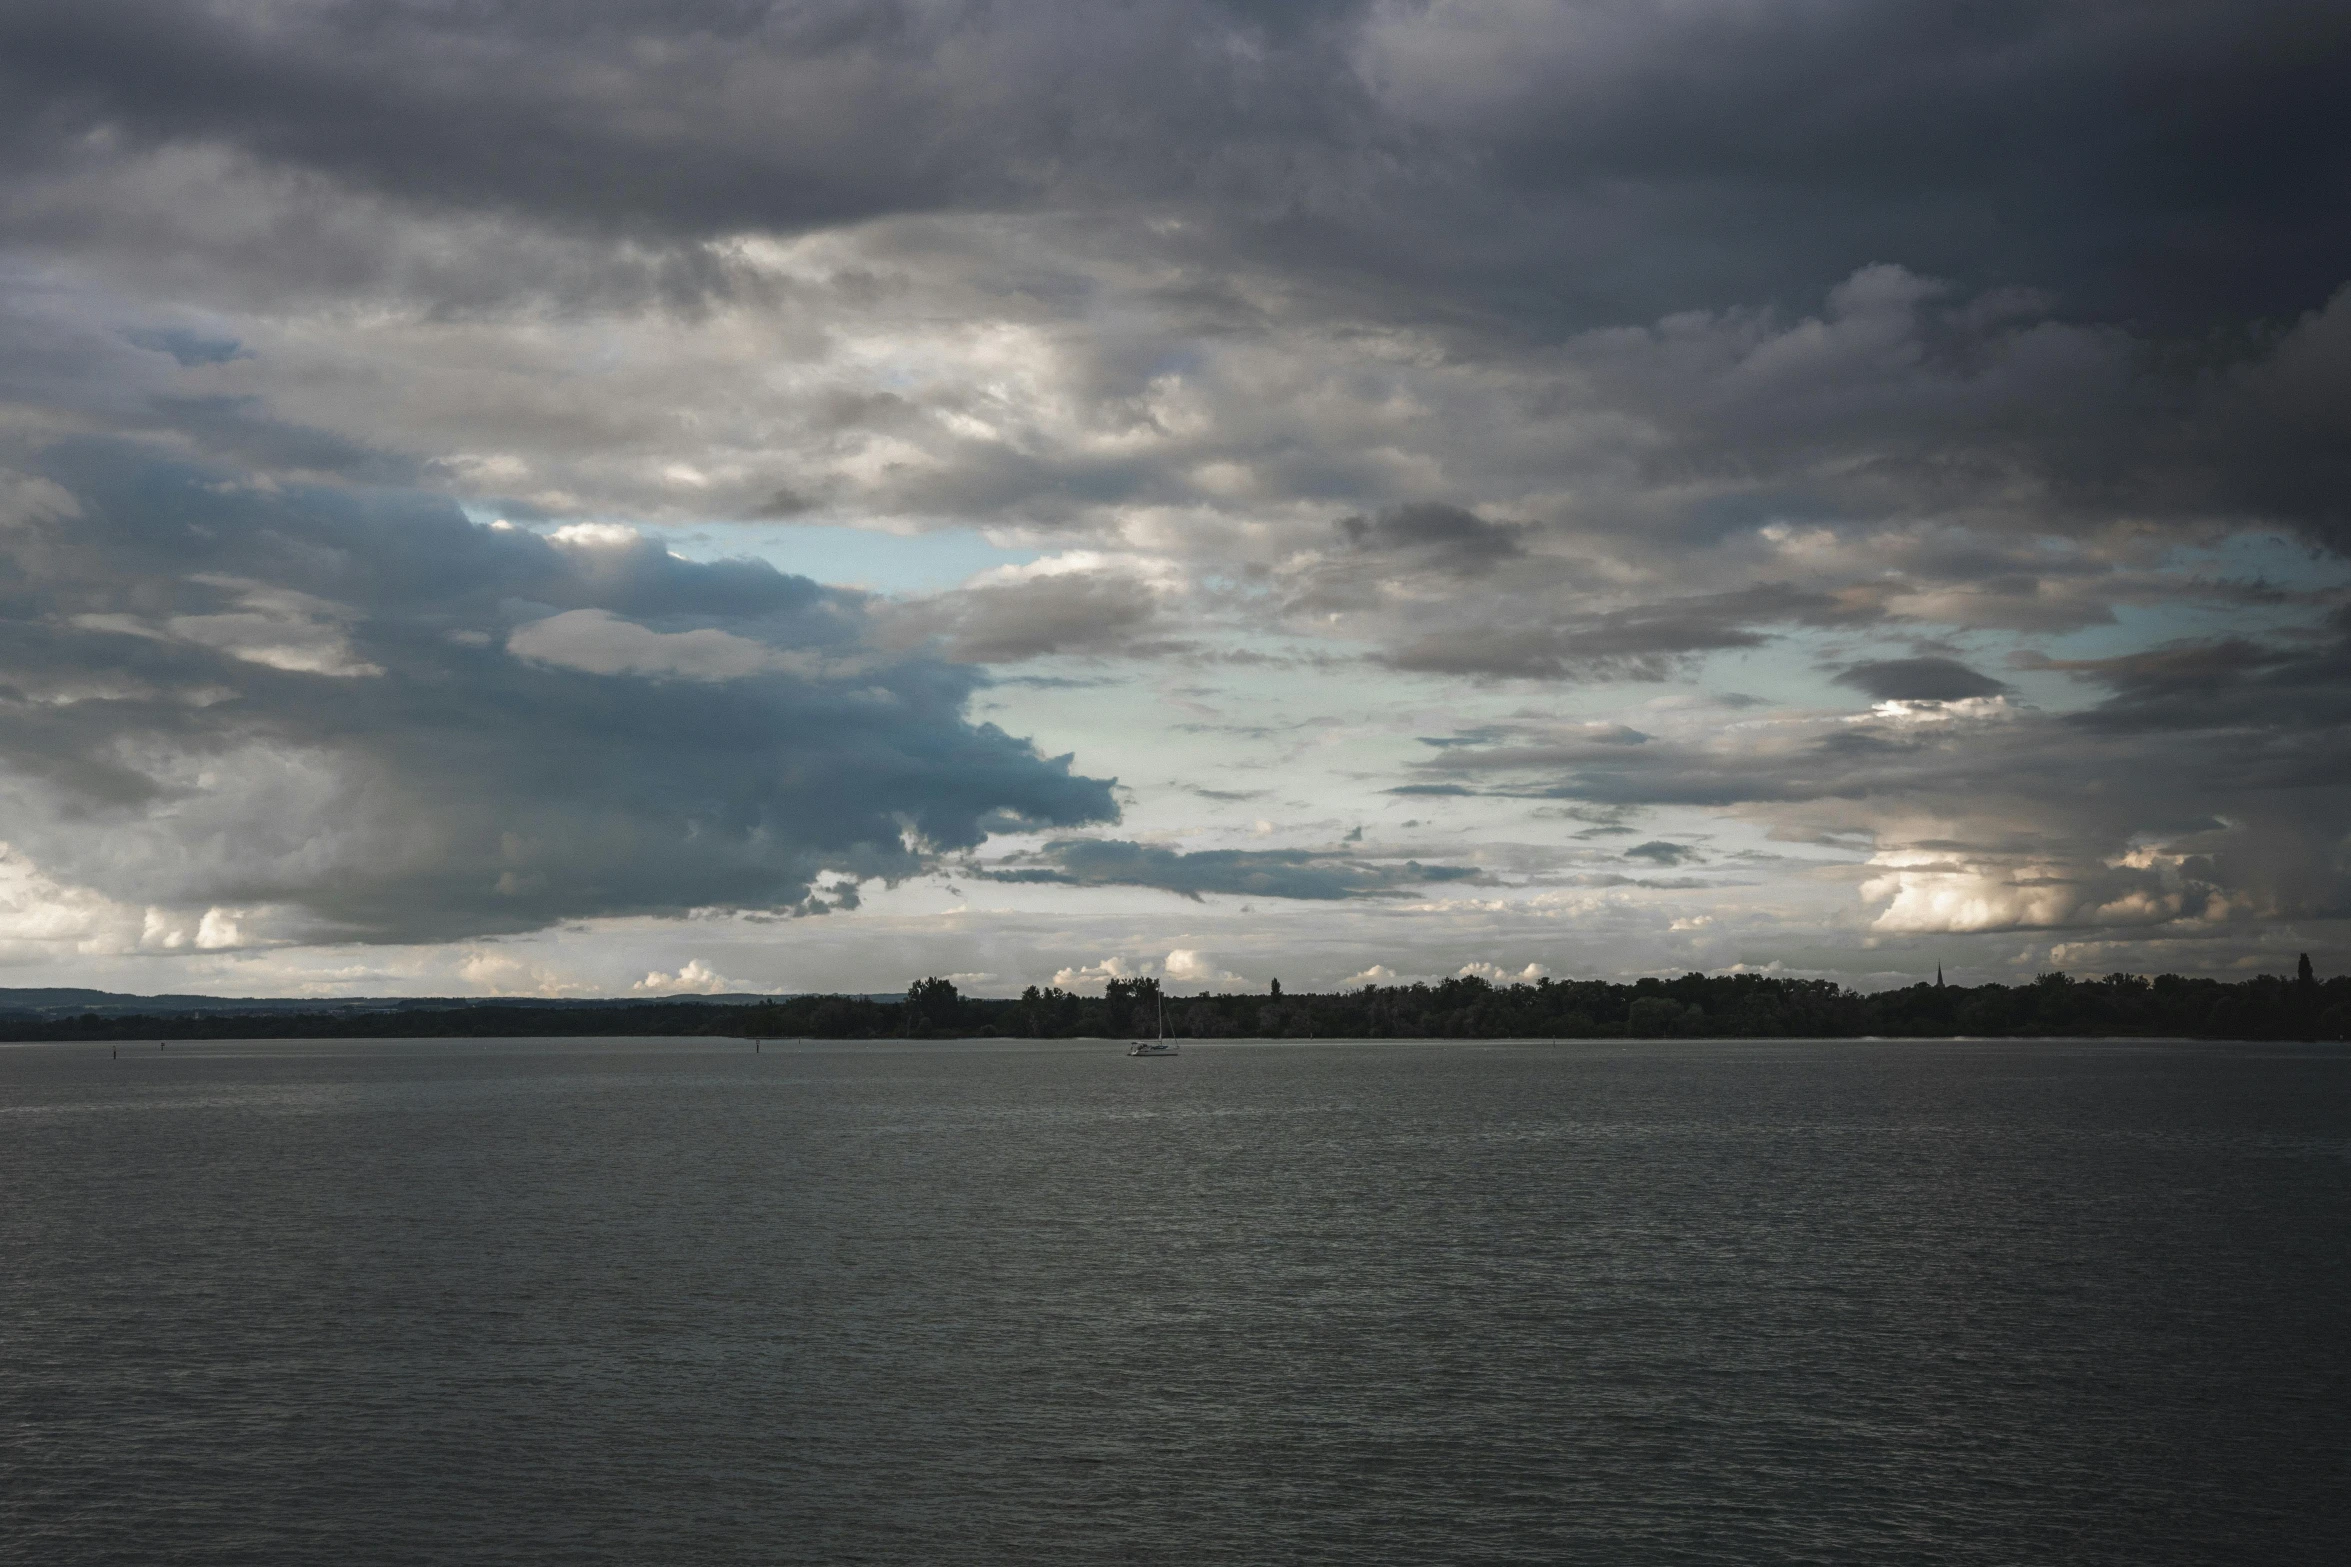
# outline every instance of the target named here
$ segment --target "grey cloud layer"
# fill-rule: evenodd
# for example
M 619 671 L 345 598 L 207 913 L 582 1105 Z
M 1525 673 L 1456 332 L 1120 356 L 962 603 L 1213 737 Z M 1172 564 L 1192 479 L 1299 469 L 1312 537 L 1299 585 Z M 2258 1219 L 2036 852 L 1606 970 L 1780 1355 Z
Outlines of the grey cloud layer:
M 976 586 L 901 606 L 887 616 L 880 635 L 904 645 L 929 644 L 961 663 L 1013 663 L 1052 654 L 1151 656 L 1180 650 L 1190 645 L 1174 636 L 1148 584 L 1121 570 L 1070 571 Z
M 261 488 L 114 441 L 53 446 L 35 474 L 17 474 L 0 546 L 0 700 L 7 708 L 11 843 L 52 876 L 138 905 L 298 909 L 297 929 L 375 939 L 430 939 L 533 928 L 572 917 L 795 903 L 821 869 L 900 877 L 1002 825 L 1064 825 L 1115 818 L 1109 788 L 962 714 L 974 677 L 954 666 L 865 648 L 862 601 L 753 562 L 690 563 L 618 530 L 560 541 L 468 523 L 444 503 L 396 492 Z
M 1710 736 L 1698 723 L 1471 725 L 1401 789 L 1744 814 L 1788 835 L 1874 834 L 1887 916 L 1914 929 L 2287 919 L 2341 907 L 2340 563 L 2351 542 L 2351 17 L 2310 0 L 2151 3 L 1211 3 L 1026 8 L 948 0 L 427 5 L 41 0 L 0 10 L 0 456 L 16 475 L 6 630 L 15 852 L 131 904 L 275 908 L 368 936 L 513 929 L 582 914 L 796 901 L 822 866 L 897 875 L 996 827 L 1109 820 L 1109 790 L 962 716 L 987 664 L 1047 690 L 1055 660 L 1281 659 L 1448 700 L 1568 701 L 1744 662 L 1786 703 L 1852 691 L 1875 715 L 1758 711 Z M 1046 559 L 902 602 L 834 592 L 756 566 L 692 566 L 606 531 L 556 543 L 467 524 L 454 507 L 534 523 L 797 521 L 973 530 Z M 1399 890 L 1405 869 L 1356 857 L 1068 840 L 999 875 L 1336 901 Z M 1625 836 L 1636 864 L 1690 854 L 1678 823 Z M 2070 677 L 2097 698 L 2079 712 L 2026 710 Z M 2271 535 L 2316 551 L 2299 576 Z
M 2333 637 L 2316 648 L 2228 642 L 2183 644 L 2102 661 L 2037 661 L 2106 687 L 2106 699 L 2062 715 L 2016 710 L 1978 685 L 1997 685 L 1945 659 L 1859 666 L 1854 684 L 1904 705 L 1893 717 L 1777 718 L 1736 723 L 1712 739 L 1654 739 L 1635 746 L 1571 733 L 1523 732 L 1445 748 L 1421 766 L 1423 790 L 1573 800 L 1618 807 L 1701 807 L 1750 816 L 1790 837 L 1875 845 L 1885 930 L 2170 926 L 2177 933 L 2229 939 L 2233 921 L 2351 917 L 2351 622 L 2338 613 Z
M 1481 873 L 1469 867 L 1375 862 L 1346 854 L 1313 850 L 1208 850 L 1187 852 L 1121 840 L 1063 839 L 1049 842 L 1030 854 L 972 873 L 988 880 L 1091 886 L 1132 886 L 1161 889 L 1194 899 L 1210 894 L 1319 901 L 1398 896 L 1414 887 L 1473 878 Z
M 155 392 L 148 416 L 279 465 L 406 463 L 461 491 L 555 514 L 962 517 L 1099 530 L 1151 510 L 1291 521 L 1254 547 L 1266 565 L 1340 516 L 1363 525 L 1334 555 L 1384 550 L 1454 579 L 1548 529 L 1628 557 L 1722 546 L 1774 516 L 1864 535 L 1893 519 L 2001 556 L 2000 535 L 2038 528 L 2077 538 L 2153 516 L 2193 528 L 2281 518 L 2339 543 L 2351 481 L 2351 302 L 2330 309 L 2351 244 L 2351 136 L 2333 84 L 2351 59 L 2351 22 L 2323 4 L 1623 6 L 1154 4 L 1041 12 L 951 3 L 230 7 L 93 0 L 16 8 L 0 26 L 14 151 L 0 217 L 26 251 L 154 293 L 268 314 L 302 298 L 338 322 L 284 319 L 259 353 L 187 356 L 188 389 Z M 2013 556 L 1967 575 L 1968 620 L 2042 627 L 2106 611 L 2095 585 L 2049 593 L 2050 569 Z M 576 311 L 689 325 L 639 362 L 624 332 L 587 365 L 549 325 Z M 1503 673 L 1581 667 L 1535 632 L 1484 661 Z M 365 370 L 390 350 L 423 395 L 369 396 Z M 1791 579 L 1783 565 L 1722 560 L 1702 587 Z M 341 306 L 356 298 L 428 332 L 354 332 Z M 214 340 L 187 323 L 130 322 L 146 342 Z M 1486 534 L 1426 533 L 1428 518 L 1476 514 Z M 784 260 L 746 241 L 827 239 Z
M 898 213 L 1163 203 L 1254 253 L 1434 294 L 1441 308 L 1619 321 L 1690 305 L 1800 295 L 1867 262 L 1891 257 L 1980 286 L 2026 280 L 2118 314 L 2184 323 L 2293 312 L 2342 281 L 2329 270 L 2346 247 L 2343 80 L 2351 39 L 2341 8 L 2307 0 L 2149 5 L 1843 0 L 1797 6 L 1218 4 L 1202 0 L 1044 9 L 898 0 L 783 6 L 750 3 L 267 7 L 80 0 L 11 8 L 0 38 L 18 167 L 76 168 L 152 146 L 203 144 L 428 206 L 457 205 L 664 238 L 805 227 Z

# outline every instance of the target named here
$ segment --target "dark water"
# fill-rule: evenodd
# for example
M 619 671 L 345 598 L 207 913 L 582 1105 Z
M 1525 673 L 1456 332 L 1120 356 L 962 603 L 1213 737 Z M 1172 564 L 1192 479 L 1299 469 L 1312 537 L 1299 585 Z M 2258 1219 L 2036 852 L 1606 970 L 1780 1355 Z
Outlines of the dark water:
M 2338 1047 L 1991 1044 L 1193 1045 L 1174 1061 L 1129 1061 L 1105 1044 L 746 1048 L 681 1041 L 435 1042 L 0 1048 L 0 1556 L 36 1562 L 1632 1562 L 2337 1563 L 2351 1554 L 2351 1057 Z

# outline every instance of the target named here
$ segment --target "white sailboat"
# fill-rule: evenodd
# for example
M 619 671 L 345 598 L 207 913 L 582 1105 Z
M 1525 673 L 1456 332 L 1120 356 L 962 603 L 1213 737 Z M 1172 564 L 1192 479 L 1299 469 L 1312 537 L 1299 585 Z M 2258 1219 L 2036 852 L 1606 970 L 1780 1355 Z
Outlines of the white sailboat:
M 1130 1057 L 1145 1057 L 1174 1056 L 1179 1054 L 1178 1048 L 1165 1037 L 1164 997 L 1157 997 L 1157 1037 L 1151 1041 L 1132 1041 L 1126 1054 Z

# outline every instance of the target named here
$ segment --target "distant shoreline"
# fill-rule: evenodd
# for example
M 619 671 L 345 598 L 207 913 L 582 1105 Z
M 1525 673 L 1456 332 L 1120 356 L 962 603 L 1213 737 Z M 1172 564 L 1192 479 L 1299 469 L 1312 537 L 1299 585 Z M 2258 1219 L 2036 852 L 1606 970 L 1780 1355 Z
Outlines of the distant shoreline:
M 1830 982 L 1741 974 L 1616 982 L 1553 980 L 1497 986 L 1475 977 L 1326 993 L 1165 995 L 1155 980 L 1114 980 L 1101 998 L 1033 986 L 1018 998 L 968 998 L 944 980 L 925 979 L 899 998 L 864 995 L 742 996 L 559 1002 L 515 999 L 333 1002 L 228 1002 L 138 1010 L 135 996 L 84 1006 L 14 1007 L 0 994 L 0 1042 L 253 1039 L 711 1037 L 784 1040 L 1123 1039 L 1164 1029 L 1174 1039 L 1943 1039 L 2089 1038 L 2323 1040 L 2351 1039 L 2351 975 L 2318 981 L 2305 960 L 2297 977 L 2259 976 L 2236 982 L 2117 974 L 2085 981 L 2050 973 L 2018 986 L 1922 984 L 1864 995 Z
M 1387 1045 L 1391 1044 L 1540 1045 L 1643 1043 L 1704 1044 L 1836 1043 L 1843 1044 L 2006 1044 L 2107 1042 L 2145 1044 L 2192 1044 L 2351 1043 L 2327 1038 L 2258 1039 L 2177 1034 L 2103 1034 L 1766 1036 L 1702 1035 L 1659 1037 L 1616 1034 L 1570 1037 L 1539 1035 L 1467 1036 L 1295 1036 L 1241 1035 L 1181 1041 L 1185 1046 L 1270 1045 Z M 753 1036 L 718 1034 L 417 1034 L 341 1035 L 318 1033 L 181 1036 L 152 1032 L 130 1036 L 130 1042 L 183 1044 L 238 1043 L 415 1043 L 449 1039 L 488 1042 L 540 1040 L 612 1041 L 672 1040 L 747 1047 L 754 1044 L 797 1045 L 1129 1045 L 1132 1035 L 851 1037 Z M 116 1045 L 126 1041 L 75 1037 L 22 1038 L 0 1035 L 0 1046 L 86 1043 Z

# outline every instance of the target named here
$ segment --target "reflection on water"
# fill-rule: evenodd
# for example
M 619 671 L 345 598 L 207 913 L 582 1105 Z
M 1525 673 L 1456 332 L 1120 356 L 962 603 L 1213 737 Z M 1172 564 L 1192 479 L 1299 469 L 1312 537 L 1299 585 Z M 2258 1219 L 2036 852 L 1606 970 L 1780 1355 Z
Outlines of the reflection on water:
M 2335 1562 L 2351 1527 L 2343 1469 L 2351 1242 L 2351 1058 L 2338 1048 L 1971 1043 L 1209 1044 L 1142 1062 L 1105 1043 L 741 1047 L 694 1040 L 193 1044 L 113 1061 L 101 1045 L 0 1049 L 0 1556 L 28 1561 L 1491 1562 Z

